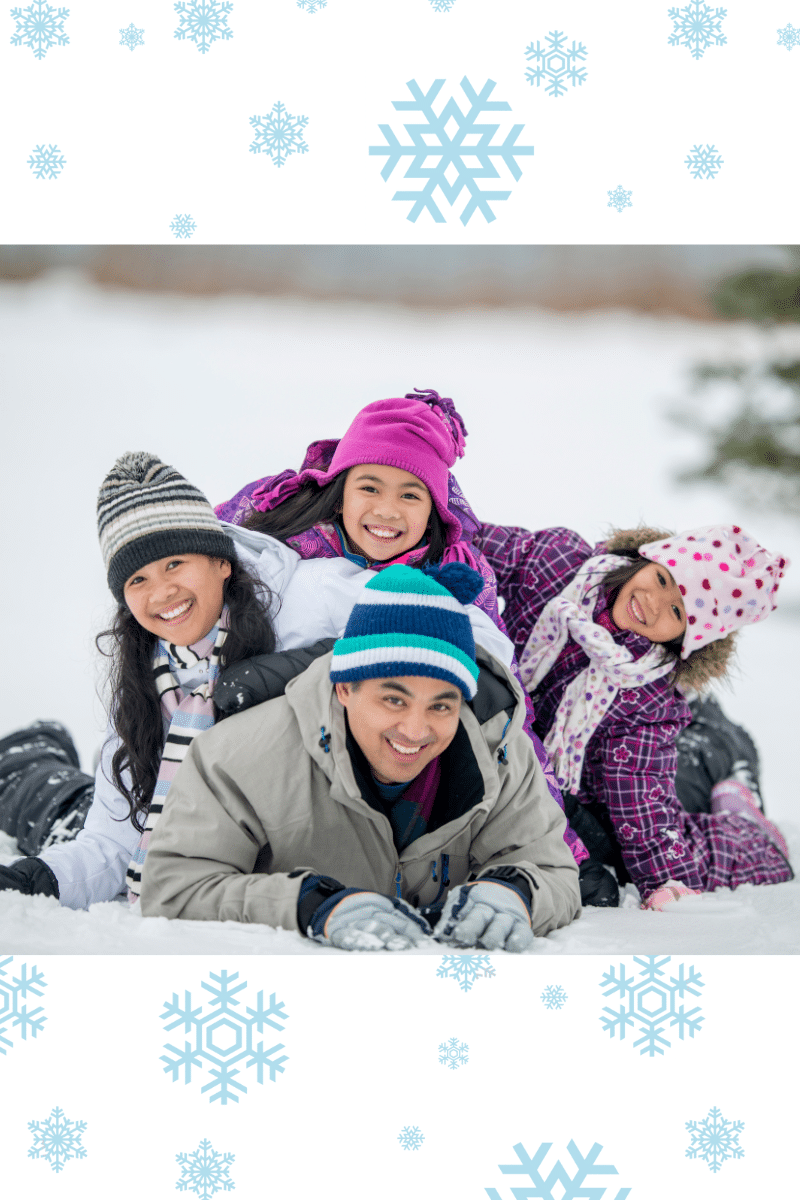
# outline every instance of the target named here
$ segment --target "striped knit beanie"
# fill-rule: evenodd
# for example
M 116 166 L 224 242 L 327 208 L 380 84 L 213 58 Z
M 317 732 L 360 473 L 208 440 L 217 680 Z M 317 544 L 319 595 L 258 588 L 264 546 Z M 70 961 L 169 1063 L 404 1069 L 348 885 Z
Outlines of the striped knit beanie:
M 418 569 L 399 564 L 386 568 L 366 585 L 361 598 L 352 611 L 343 636 L 334 645 L 330 676 L 333 683 L 407 676 L 425 676 L 442 679 L 460 688 L 466 699 L 471 700 L 476 693 L 478 673 L 471 624 L 464 605 L 472 602 L 484 586 L 482 577 L 462 562 Z
M 236 557 L 233 541 L 224 531 L 206 497 L 177 471 L 146 452 L 128 452 L 118 459 L 102 483 L 98 496 L 97 510 L 99 539 L 109 586 L 116 600 L 122 604 L 124 584 L 128 578 L 147 564 L 175 554 L 202 554 L 234 561 Z

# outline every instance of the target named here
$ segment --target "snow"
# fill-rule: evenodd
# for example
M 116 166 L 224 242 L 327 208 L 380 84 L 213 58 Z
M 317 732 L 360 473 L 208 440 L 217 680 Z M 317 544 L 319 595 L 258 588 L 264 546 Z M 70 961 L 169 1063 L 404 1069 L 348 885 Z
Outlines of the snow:
M 102 290 L 75 273 L 59 271 L 30 284 L 0 284 L 0 384 L 6 403 L 0 488 L 3 510 L 5 685 L 0 694 L 0 736 L 39 718 L 55 718 L 70 727 L 87 770 L 103 738 L 103 708 L 93 691 L 100 678 L 93 640 L 111 611 L 96 540 L 94 505 L 98 485 L 116 457 L 125 450 L 149 449 L 175 465 L 217 503 L 252 478 L 299 463 L 308 440 L 340 435 L 361 404 L 430 385 L 455 399 L 471 435 L 457 475 L 475 510 L 486 518 L 536 528 L 561 523 L 596 541 L 609 526 L 647 522 L 673 528 L 735 520 L 800 564 L 800 533 L 795 522 L 770 512 L 744 509 L 724 490 L 675 485 L 674 473 L 700 456 L 699 443 L 667 419 L 667 409 L 691 399 L 687 374 L 692 363 L 733 356 L 753 359 L 768 345 L 795 352 L 800 348 L 800 330 L 783 328 L 762 334 L 743 325 L 633 316 L 627 313 L 555 314 L 532 309 L 436 311 L 348 302 L 339 304 L 233 296 L 200 299 Z M 791 953 L 800 952 L 800 880 L 785 884 L 684 898 L 665 913 L 641 912 L 630 887 L 618 910 L 588 910 L 571 926 L 536 942 L 530 954 Z M 62 909 L 53 899 L 0 892 L 0 951 L 78 954 L 342 954 L 287 932 L 261 926 L 143 919 L 124 902 L 95 905 L 87 912 Z M 788 838 L 795 863 L 800 861 L 800 823 L 793 738 L 797 701 L 792 682 L 800 672 L 800 572 L 796 564 L 782 586 L 781 607 L 764 626 L 744 633 L 735 678 L 719 695 L 725 711 L 751 729 L 762 754 L 762 781 L 768 812 Z M 11 839 L 0 837 L 0 863 L 13 856 Z M 410 953 L 442 955 L 435 942 Z

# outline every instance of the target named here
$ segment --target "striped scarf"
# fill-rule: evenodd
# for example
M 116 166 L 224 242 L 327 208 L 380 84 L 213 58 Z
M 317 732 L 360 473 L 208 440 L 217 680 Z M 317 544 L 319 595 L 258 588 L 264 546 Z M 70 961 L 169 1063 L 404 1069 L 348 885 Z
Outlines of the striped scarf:
M 168 727 L 157 780 L 143 830 L 127 869 L 128 898 L 131 903 L 137 902 L 140 893 L 142 869 L 152 832 L 162 811 L 172 781 L 194 738 L 214 724 L 213 689 L 219 670 L 220 655 L 227 635 L 228 623 L 228 610 L 226 605 L 217 625 L 201 640 L 190 646 L 179 646 L 159 640 L 153 662 L 153 672 L 165 723 Z M 191 668 L 203 662 L 208 663 L 208 676 L 205 682 L 186 695 L 177 682 L 172 671 L 178 667 Z

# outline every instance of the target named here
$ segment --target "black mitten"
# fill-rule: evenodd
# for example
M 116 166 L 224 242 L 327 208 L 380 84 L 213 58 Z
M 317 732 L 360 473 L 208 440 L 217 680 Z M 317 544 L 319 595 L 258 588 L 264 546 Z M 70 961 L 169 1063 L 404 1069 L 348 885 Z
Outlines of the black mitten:
M 21 859 L 9 866 L 0 866 L 0 890 L 14 890 L 28 895 L 41 894 L 59 897 L 58 883 L 54 874 L 43 860 L 33 857 Z

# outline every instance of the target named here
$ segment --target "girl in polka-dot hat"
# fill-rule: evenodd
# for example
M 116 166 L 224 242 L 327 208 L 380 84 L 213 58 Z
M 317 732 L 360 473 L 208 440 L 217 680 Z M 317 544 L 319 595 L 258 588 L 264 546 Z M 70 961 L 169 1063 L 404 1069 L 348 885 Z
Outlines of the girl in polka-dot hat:
M 677 737 L 693 719 L 684 693 L 702 693 L 711 680 L 726 674 L 738 629 L 765 619 L 776 605 L 776 592 L 789 561 L 768 551 L 737 525 L 722 525 L 691 530 L 676 536 L 645 528 L 616 532 L 592 551 L 576 533 L 562 528 L 536 532 L 483 525 L 481 546 L 498 577 L 498 591 L 505 599 L 504 620 L 517 647 L 523 681 L 534 701 L 537 729 L 550 755 L 572 826 L 591 850 L 591 862 L 581 870 L 601 872 L 603 863 L 614 866 L 619 882 L 634 881 L 646 908 L 660 908 L 681 896 L 744 883 L 773 883 L 792 878 L 785 841 L 747 788 L 728 779 L 711 788 L 706 812 L 685 812 L 676 794 Z

